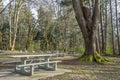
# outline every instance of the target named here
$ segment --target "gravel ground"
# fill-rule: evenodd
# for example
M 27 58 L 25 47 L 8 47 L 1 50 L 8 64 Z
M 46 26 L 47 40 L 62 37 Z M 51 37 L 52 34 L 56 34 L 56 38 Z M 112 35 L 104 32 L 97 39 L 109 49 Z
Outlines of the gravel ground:
M 0 80 L 40 80 L 48 77 L 52 77 L 57 75 L 61 75 L 67 72 L 71 72 L 71 70 L 63 69 L 59 69 L 56 71 L 47 71 L 42 69 L 35 72 L 33 76 L 26 76 L 14 73 L 14 70 L 12 69 L 1 69 L 0 72 Z

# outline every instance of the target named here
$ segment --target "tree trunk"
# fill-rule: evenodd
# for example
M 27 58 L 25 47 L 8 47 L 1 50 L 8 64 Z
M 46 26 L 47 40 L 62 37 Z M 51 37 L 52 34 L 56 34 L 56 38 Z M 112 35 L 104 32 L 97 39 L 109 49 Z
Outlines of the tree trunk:
M 98 53 L 102 53 L 100 51 L 100 45 L 97 35 L 96 38 L 96 50 Z
M 110 0 L 110 8 L 111 20 L 111 25 L 112 31 L 111 29 L 112 35 L 112 44 L 113 54 L 115 54 L 115 50 L 114 37 L 114 30 L 113 21 L 112 22 L 113 18 L 112 14 L 113 16 L 112 11 L 112 1 Z
M 119 36 L 119 32 L 118 19 L 118 14 L 117 7 L 118 5 L 117 0 L 115 0 L 115 4 L 116 14 L 116 23 L 117 31 L 117 35 L 118 47 L 118 52 L 120 56 L 120 45 Z
M 98 52 L 97 48 L 98 46 L 96 44 L 97 40 L 96 42 L 96 30 L 91 30 L 88 35 L 84 35 L 88 37 L 84 38 L 85 50 L 84 54 L 83 54 L 81 58 L 80 56 L 80 60 L 85 61 L 87 61 L 94 62 L 94 61 L 98 63 L 102 63 L 102 64 L 106 63 L 107 60 L 101 56 L 100 55 Z M 97 27 L 97 26 L 96 25 L 96 27 Z M 97 42 L 97 44 L 98 44 L 98 43 Z
M 85 51 L 84 55 L 94 55 L 96 52 L 96 44 L 95 39 L 96 41 L 96 34 L 94 30 L 92 34 L 92 32 L 89 34 L 85 36 L 89 36 L 86 38 L 84 38 L 85 44 Z
M 11 28 L 12 24 L 11 20 L 12 22 L 12 17 L 11 19 L 12 15 L 11 3 L 10 2 L 9 11 L 9 50 L 11 50 L 12 46 L 12 37 L 11 32 L 12 34 Z
M 102 37 L 101 41 L 102 45 L 101 43 L 101 51 L 103 54 L 105 49 L 104 40 L 104 36 L 103 23 L 103 17 L 102 12 L 103 14 L 102 7 L 103 6 L 101 3 L 100 10 L 100 18 L 101 30 L 101 39 Z M 100 2 L 102 3 L 102 1 Z
M 108 12 L 107 11 L 108 7 L 107 9 L 107 3 L 109 2 L 106 2 L 105 5 L 105 35 L 104 33 L 105 37 L 105 45 L 104 43 L 105 47 L 105 52 L 104 52 L 106 55 L 107 47 L 107 23 L 108 25 L 107 18 L 108 17 L 107 14 Z
M 18 23 L 20 11 L 23 3 L 23 0 L 19 0 L 21 1 L 18 1 L 18 5 L 15 5 L 14 20 L 14 24 L 13 22 L 14 26 L 14 31 L 13 40 L 11 48 L 12 52 L 14 50 L 16 39 L 18 26 Z
M 31 43 L 31 37 L 32 33 L 31 35 L 32 31 L 32 20 L 31 22 L 29 18 L 28 23 L 28 31 L 27 38 L 25 46 L 25 47 L 27 51 Z
M 99 44 L 98 48 L 99 46 L 99 53 L 101 53 L 101 40 L 100 31 L 100 27 L 98 25 L 97 36 L 97 44 Z
M 93 10 L 93 14 L 92 16 L 90 8 L 86 7 L 85 8 L 84 1 L 85 0 L 72 0 L 73 6 L 75 13 L 76 18 L 79 26 L 82 32 L 82 33 L 84 40 L 85 47 L 85 51 L 83 55 L 80 59 L 81 60 L 87 61 L 91 61 L 91 62 L 95 61 L 99 63 L 104 63 L 106 60 L 102 57 L 100 55 L 97 51 L 96 48 L 96 33 L 98 25 L 99 13 L 100 4 L 100 0 L 95 0 L 94 6 L 92 12 Z
M 31 37 L 30 32 L 31 34 L 31 26 L 29 26 L 27 38 L 26 44 L 25 46 L 26 50 L 28 50 L 30 43 L 31 39 L 30 35 Z

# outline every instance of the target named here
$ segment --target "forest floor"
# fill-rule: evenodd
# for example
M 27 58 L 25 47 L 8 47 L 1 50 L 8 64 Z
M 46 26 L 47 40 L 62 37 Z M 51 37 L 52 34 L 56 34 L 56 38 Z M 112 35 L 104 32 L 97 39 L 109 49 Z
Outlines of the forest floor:
M 72 72 L 70 73 L 65 73 L 64 75 L 60 75 L 58 76 L 52 77 L 45 79 L 42 80 L 120 80 L 120 57 L 108 57 L 106 58 L 110 59 L 111 62 L 109 64 L 101 65 L 103 64 L 92 63 L 82 62 L 76 59 L 68 60 L 63 60 L 63 63 L 60 64 L 59 67 L 72 70 Z
M 63 62 L 58 65 L 59 69 L 60 68 L 72 70 L 72 72 L 63 74 L 64 75 L 60 75 L 52 77 L 51 77 L 44 79 L 37 79 L 40 80 L 120 80 L 120 57 L 110 57 L 106 56 L 108 57 L 104 56 L 110 60 L 110 63 L 104 65 L 95 63 L 82 62 L 77 59 L 79 57 L 73 56 L 64 56 L 66 57 L 61 57 L 57 59 L 63 60 L 61 61 Z M 0 69 L 11 68 L 14 66 L 8 65 L 0 65 Z M 8 61 L 11 59 L 3 58 L 5 55 L 1 55 L 0 58 L 0 62 L 4 61 Z

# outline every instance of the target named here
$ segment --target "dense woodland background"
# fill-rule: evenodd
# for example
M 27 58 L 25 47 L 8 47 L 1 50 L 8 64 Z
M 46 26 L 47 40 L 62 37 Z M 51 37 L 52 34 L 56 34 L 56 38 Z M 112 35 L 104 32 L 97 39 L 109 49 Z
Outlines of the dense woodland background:
M 56 51 L 65 52 L 74 51 L 77 53 L 83 54 L 85 50 L 84 47 L 84 42 L 82 34 L 77 22 L 75 16 L 71 0 L 0 0 L 0 49 L 3 50 L 17 50 L 22 51 L 20 50 L 35 51 Z M 120 0 L 101 0 L 101 4 L 100 8 L 99 19 L 100 23 L 98 25 L 97 30 L 97 34 L 98 38 L 97 40 L 99 44 L 100 53 L 107 55 L 114 55 L 119 54 L 120 56 L 120 44 L 119 40 L 120 34 Z M 85 0 L 85 5 L 86 3 L 87 7 L 91 8 L 91 1 L 93 0 Z

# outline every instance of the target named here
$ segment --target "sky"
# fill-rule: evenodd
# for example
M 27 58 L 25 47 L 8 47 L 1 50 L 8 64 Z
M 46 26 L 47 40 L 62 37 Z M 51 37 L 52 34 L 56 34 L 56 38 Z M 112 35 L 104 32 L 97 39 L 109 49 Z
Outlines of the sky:
M 31 8 L 31 11 L 34 17 L 37 19 L 37 14 L 38 16 L 37 10 L 35 8 Z M 9 2 L 9 0 L 1 0 L 4 1 L 3 4 L 5 7 Z M 120 0 L 118 0 L 118 11 L 120 14 Z M 52 0 L 46 0 L 50 2 Z M 114 5 L 115 4 L 111 5 L 114 6 Z M 43 0 L 41 0 L 41 1 L 42 1 Z M 113 9 L 114 11 L 114 8 Z
M 9 0 L 1 0 L 4 1 L 3 5 L 7 5 L 9 2 Z
M 37 12 L 35 8 L 32 8 L 31 11 L 34 17 L 37 19 Z M 3 4 L 5 7 L 9 2 L 9 0 L 1 0 L 4 1 Z

